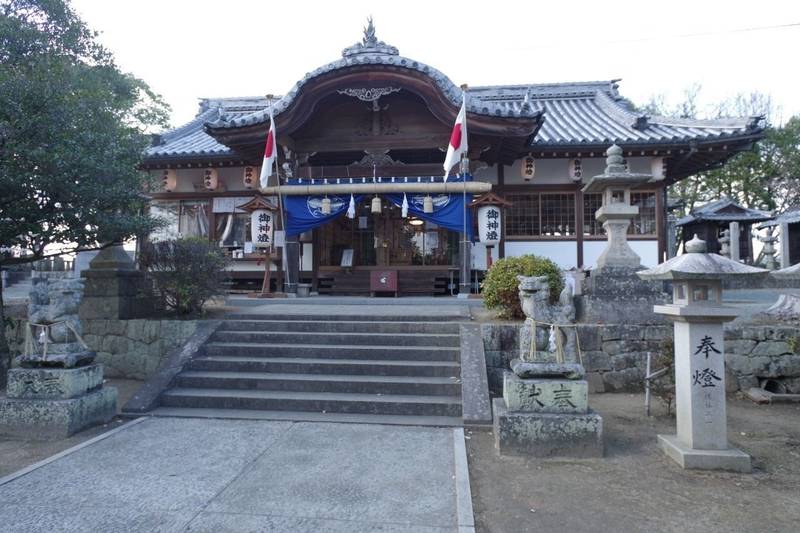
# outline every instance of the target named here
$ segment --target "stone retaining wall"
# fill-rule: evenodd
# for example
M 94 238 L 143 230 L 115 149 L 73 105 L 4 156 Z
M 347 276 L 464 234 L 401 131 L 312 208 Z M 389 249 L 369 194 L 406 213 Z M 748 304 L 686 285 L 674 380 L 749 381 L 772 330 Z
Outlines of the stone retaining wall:
M 104 364 L 104 376 L 131 379 L 146 379 L 153 375 L 170 351 L 183 344 L 196 330 L 200 321 L 192 320 L 133 319 L 131 320 L 83 320 L 83 337 L 91 349 L 97 352 L 97 362 Z M 13 356 L 21 354 L 24 347 L 24 319 L 14 318 L 11 326 L 6 329 L 11 346 L 11 352 Z
M 611 325 L 579 324 L 578 329 L 583 357 L 591 392 L 642 391 L 648 351 L 655 359 L 668 345 L 667 340 L 672 338 L 672 325 Z M 744 390 L 759 385 L 766 379 L 775 379 L 789 390 L 800 388 L 800 329 L 788 326 L 737 326 L 725 330 L 725 339 L 728 385 L 728 391 Z M 521 324 L 483 323 L 482 328 L 489 386 L 494 393 L 502 393 L 502 372 L 509 368 L 509 361 L 519 355 L 519 339 Z

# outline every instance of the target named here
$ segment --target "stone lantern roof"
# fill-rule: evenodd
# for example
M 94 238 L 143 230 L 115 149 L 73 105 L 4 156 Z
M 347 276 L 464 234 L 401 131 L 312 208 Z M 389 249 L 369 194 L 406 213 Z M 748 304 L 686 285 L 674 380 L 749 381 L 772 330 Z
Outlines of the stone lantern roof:
M 635 173 L 631 173 L 624 164 L 623 151 L 621 147 L 615 144 L 606 150 L 606 168 L 604 173 L 591 178 L 583 189 L 583 193 L 597 193 L 602 192 L 610 187 L 616 187 L 633 188 L 651 181 L 653 177 L 651 174 Z
M 640 279 L 656 281 L 669 280 L 722 280 L 733 277 L 749 276 L 753 277 L 766 276 L 769 272 L 768 270 L 749 266 L 714 253 L 707 253 L 706 242 L 695 235 L 693 239 L 686 244 L 686 253 L 675 257 L 653 268 L 637 272 Z
M 798 263 L 789 267 L 774 271 L 771 272 L 772 276 L 782 279 L 800 279 L 800 263 Z

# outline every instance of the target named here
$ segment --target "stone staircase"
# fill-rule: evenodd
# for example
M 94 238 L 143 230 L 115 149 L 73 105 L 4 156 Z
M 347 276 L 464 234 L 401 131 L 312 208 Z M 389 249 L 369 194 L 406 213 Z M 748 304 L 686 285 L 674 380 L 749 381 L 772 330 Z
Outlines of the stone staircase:
M 457 317 L 433 316 L 317 315 L 293 314 L 289 316 L 239 314 L 228 316 L 200 351 L 176 377 L 171 388 L 161 395 L 160 406 L 152 413 L 157 416 L 184 416 L 385 423 L 448 426 L 462 425 L 459 323 Z

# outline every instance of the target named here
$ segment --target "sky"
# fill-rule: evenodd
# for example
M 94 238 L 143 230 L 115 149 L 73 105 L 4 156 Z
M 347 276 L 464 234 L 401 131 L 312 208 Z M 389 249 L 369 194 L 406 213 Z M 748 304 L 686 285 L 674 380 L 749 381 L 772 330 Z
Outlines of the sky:
M 490 85 L 621 79 L 620 92 L 637 104 L 646 104 L 654 95 L 663 95 L 669 105 L 677 103 L 687 88 L 700 83 L 701 111 L 709 111 L 718 102 L 742 93 L 761 92 L 770 95 L 777 109 L 776 123 L 800 113 L 800 67 L 800 2 L 795 0 L 725 1 L 710 0 L 628 1 L 546 1 L 447 2 L 407 0 L 390 2 L 337 0 L 288 2 L 231 0 L 73 0 L 74 7 L 112 52 L 121 68 L 144 80 L 170 104 L 174 127 L 189 121 L 197 112 L 199 98 L 284 94 L 306 73 L 341 56 L 342 49 L 360 40 L 367 17 L 372 14 L 378 38 L 399 48 L 401 55 L 429 64 L 446 74 L 455 84 Z

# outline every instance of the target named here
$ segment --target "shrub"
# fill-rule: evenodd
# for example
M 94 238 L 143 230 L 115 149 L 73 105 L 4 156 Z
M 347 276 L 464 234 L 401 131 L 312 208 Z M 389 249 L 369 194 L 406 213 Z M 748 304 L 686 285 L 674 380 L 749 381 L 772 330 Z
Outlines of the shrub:
M 213 296 L 222 293 L 223 283 L 227 276 L 225 268 L 229 262 L 220 248 L 207 240 L 196 238 L 187 238 L 148 243 L 144 246 L 140 254 L 140 265 L 149 272 L 154 280 L 156 289 L 168 307 L 180 314 L 200 313 L 204 303 Z
M 517 276 L 547 276 L 549 285 L 551 303 L 556 303 L 564 286 L 562 273 L 559 267 L 551 260 L 533 255 L 523 255 L 525 256 L 503 258 L 495 262 L 488 271 L 482 285 L 482 290 L 484 305 L 489 309 L 500 309 L 500 315 L 505 318 L 524 318 L 519 297 Z

